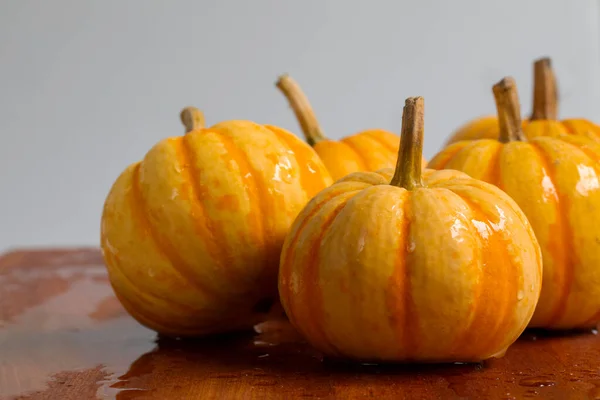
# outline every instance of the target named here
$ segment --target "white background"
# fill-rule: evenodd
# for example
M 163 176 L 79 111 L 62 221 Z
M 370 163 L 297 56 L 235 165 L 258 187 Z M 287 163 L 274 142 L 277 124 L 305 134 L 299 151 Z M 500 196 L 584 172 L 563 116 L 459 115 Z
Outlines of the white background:
M 520 85 L 523 112 L 529 112 L 531 97 L 531 61 L 539 56 L 551 55 L 560 80 L 562 116 L 583 116 L 600 121 L 599 6 L 594 0 L 416 1 L 361 1 L 339 0 L 267 1 L 153 1 L 0 0 L 0 249 L 29 246 L 98 245 L 101 208 L 111 184 L 125 166 L 138 159 L 159 139 L 183 133 L 177 116 L 182 107 L 192 104 L 204 109 L 209 125 L 225 119 L 247 119 L 279 125 L 298 133 L 299 129 L 285 100 L 273 85 L 278 75 L 288 71 L 305 89 L 327 134 L 335 139 L 372 126 L 398 131 L 404 98 L 422 94 L 426 104 L 426 157 L 431 157 L 454 128 L 473 117 L 494 111 L 490 86 L 505 75 L 513 75 Z

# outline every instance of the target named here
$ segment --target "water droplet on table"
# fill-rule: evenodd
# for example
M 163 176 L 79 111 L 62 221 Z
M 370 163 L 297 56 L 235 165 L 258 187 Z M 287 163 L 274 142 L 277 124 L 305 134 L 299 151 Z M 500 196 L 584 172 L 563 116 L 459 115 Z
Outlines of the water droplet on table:
M 557 383 L 556 382 L 547 377 L 541 376 L 537 376 L 539 377 L 530 377 L 524 378 L 519 381 L 519 385 L 527 387 L 540 387 L 553 386 Z

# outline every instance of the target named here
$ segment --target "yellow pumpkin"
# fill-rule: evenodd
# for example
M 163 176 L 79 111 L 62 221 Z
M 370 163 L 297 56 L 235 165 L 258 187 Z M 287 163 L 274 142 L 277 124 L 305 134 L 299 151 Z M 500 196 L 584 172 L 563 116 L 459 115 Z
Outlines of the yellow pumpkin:
M 204 118 L 198 110 L 189 107 L 180 114 L 187 129 L 186 135 L 167 138 L 156 144 L 141 161 L 129 166 L 114 183 L 106 200 L 101 222 L 101 243 L 111 283 L 118 297 L 129 313 L 141 323 L 163 334 L 173 336 L 194 336 L 248 328 L 261 319 L 277 295 L 277 274 L 280 250 L 289 227 L 304 205 L 318 192 L 332 183 L 332 179 L 315 152 L 293 134 L 277 127 L 239 120 L 221 122 L 209 128 L 203 128 Z
M 600 163 L 600 145 L 584 137 L 569 135 L 561 137 L 548 137 L 541 134 L 545 127 L 539 123 L 532 122 L 525 127 L 525 134 L 521 129 L 517 90 L 513 79 L 507 77 L 494 86 L 500 126 L 499 140 L 485 139 L 458 142 L 449 146 L 434 157 L 429 164 L 430 168 L 439 169 L 448 168 L 462 171 L 477 179 L 484 180 L 497 186 L 513 198 L 525 213 L 533 228 L 542 250 L 544 264 L 543 285 L 540 300 L 530 325 L 536 327 L 563 329 L 594 327 L 600 320 Z
M 435 362 L 456 361 L 478 361 L 501 354 L 518 338 L 530 320 L 539 296 L 541 281 L 541 253 L 533 232 L 527 220 L 514 201 L 497 188 L 456 171 L 420 171 L 423 133 L 423 98 L 408 98 L 404 111 L 399 158 L 396 169 L 353 173 L 338 181 L 311 200 L 296 219 L 285 241 L 281 257 L 279 280 L 280 299 L 290 320 L 311 344 L 328 355 L 362 360 Z
M 307 142 L 311 145 L 318 154 L 329 171 L 335 181 L 351 173 L 361 171 L 375 171 L 382 168 L 393 167 L 396 163 L 398 145 L 400 140 L 397 134 L 381 129 L 368 129 L 346 137 L 338 141 L 329 139 L 323 134 L 312 108 L 306 97 L 297 83 L 289 75 L 284 75 L 279 78 L 276 85 L 288 100 L 298 120 Z M 425 159 L 422 166 L 426 165 Z
M 542 58 L 534 62 L 534 84 L 533 111 L 529 120 L 522 121 L 522 128 L 527 138 L 533 138 L 533 135 L 555 136 L 567 134 L 589 137 L 600 143 L 600 127 L 587 119 L 579 118 L 574 118 L 558 121 L 558 100 L 556 80 L 549 58 Z M 489 139 L 497 139 L 499 135 L 499 125 L 497 116 L 484 116 L 467 123 L 461 127 L 447 140 L 446 145 L 462 140 Z M 526 128 L 531 124 L 535 125 L 534 129 Z

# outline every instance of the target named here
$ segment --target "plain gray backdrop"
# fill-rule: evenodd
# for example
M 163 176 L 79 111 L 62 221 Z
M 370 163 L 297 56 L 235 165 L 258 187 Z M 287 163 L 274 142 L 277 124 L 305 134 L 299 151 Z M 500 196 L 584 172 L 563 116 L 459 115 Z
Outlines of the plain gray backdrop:
M 495 111 L 490 86 L 505 75 L 513 75 L 519 84 L 523 113 L 529 113 L 531 98 L 531 62 L 539 56 L 552 56 L 560 81 L 562 116 L 581 116 L 600 121 L 599 3 L 593 0 L 417 1 L 361 1 L 339 0 L 268 1 L 134 1 L 0 0 L 0 249 L 28 246 L 98 245 L 101 208 L 109 188 L 125 166 L 141 158 L 153 144 L 163 138 L 184 133 L 177 116 L 181 108 L 192 104 L 204 109 L 209 125 L 227 119 L 245 119 L 279 125 L 299 134 L 298 126 L 288 105 L 273 85 L 279 73 L 290 73 L 305 89 L 327 134 L 335 139 L 373 126 L 398 131 L 405 97 L 424 95 L 426 107 L 426 157 L 431 157 L 454 129 L 471 118 Z

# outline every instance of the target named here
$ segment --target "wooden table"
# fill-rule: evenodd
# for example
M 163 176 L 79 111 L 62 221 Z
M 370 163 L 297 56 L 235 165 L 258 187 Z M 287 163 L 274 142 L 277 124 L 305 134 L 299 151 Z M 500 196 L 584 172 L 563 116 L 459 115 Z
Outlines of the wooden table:
M 554 399 L 600 399 L 600 337 L 593 332 L 564 335 L 528 332 L 510 348 L 505 357 L 480 364 L 380 366 L 333 363 L 305 344 L 284 319 L 268 321 L 257 327 L 257 332 L 210 339 L 189 341 L 159 339 L 153 332 L 142 327 L 127 315 L 113 295 L 99 252 L 94 249 L 44 251 L 18 251 L 9 253 L 0 258 L 0 399 L 43 399 L 80 400 L 100 398 L 135 399 L 245 399 L 262 398 L 285 399 L 299 398 L 488 399 L 512 399 L 531 398 Z

